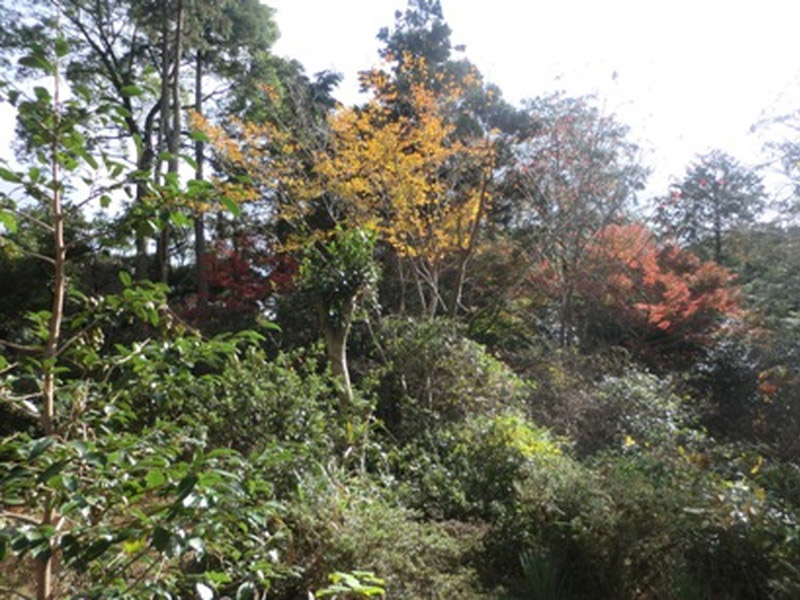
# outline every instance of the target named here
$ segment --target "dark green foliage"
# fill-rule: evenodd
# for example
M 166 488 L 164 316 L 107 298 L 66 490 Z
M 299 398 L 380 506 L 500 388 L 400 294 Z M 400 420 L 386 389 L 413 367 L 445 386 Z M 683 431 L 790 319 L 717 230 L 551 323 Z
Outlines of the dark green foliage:
M 523 382 L 481 345 L 465 337 L 462 327 L 456 322 L 443 318 L 418 320 L 402 319 L 385 322 L 380 334 L 385 359 L 389 361 L 381 386 L 378 413 L 394 436 L 401 441 L 432 436 L 440 427 L 460 422 L 470 415 L 487 414 L 498 414 L 509 408 L 521 405 L 526 388 Z
M 674 185 L 669 196 L 660 201 L 658 218 L 669 234 L 675 236 L 682 242 L 701 250 L 700 243 L 706 241 L 712 249 L 706 255 L 718 262 L 727 257 L 723 252 L 723 234 L 744 225 L 753 223 L 765 207 L 765 191 L 759 175 L 739 164 L 735 159 L 721 151 L 717 150 L 700 157 L 696 163 L 689 167 L 683 181 Z

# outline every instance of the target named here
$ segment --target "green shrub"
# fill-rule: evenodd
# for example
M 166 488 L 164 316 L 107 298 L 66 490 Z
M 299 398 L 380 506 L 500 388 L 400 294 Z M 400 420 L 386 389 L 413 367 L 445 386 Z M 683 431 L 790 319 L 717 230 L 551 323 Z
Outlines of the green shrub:
M 423 320 L 393 320 L 386 323 L 381 332 L 382 345 L 390 364 L 381 384 L 378 413 L 394 436 L 402 442 L 424 436 L 442 427 L 465 420 L 469 415 L 486 414 L 499 414 L 514 406 L 522 405 L 525 387 L 522 381 L 504 364 L 489 354 L 483 346 L 465 337 L 461 327 L 453 321 L 440 318 Z
M 297 498 L 289 508 L 289 525 L 293 532 L 292 553 L 299 573 L 298 577 L 280 582 L 272 597 L 289 599 L 304 596 L 306 591 L 325 587 L 330 573 L 367 571 L 384 580 L 387 598 L 397 599 L 440 598 L 485 598 L 471 563 L 471 556 L 483 532 L 481 527 L 460 523 L 434 523 L 419 521 L 418 514 L 399 505 L 387 489 L 364 478 L 349 477 L 334 468 L 321 469 L 315 474 L 306 476 L 298 488 Z
M 429 516 L 438 519 L 477 519 L 492 521 L 514 504 L 517 496 L 516 485 L 527 476 L 528 471 L 560 457 L 562 450 L 559 442 L 545 430 L 535 427 L 520 416 L 510 414 L 495 417 L 483 416 L 472 417 L 463 423 L 439 431 L 437 437 L 426 443 L 418 442 L 397 450 L 393 456 L 393 462 L 405 500 Z

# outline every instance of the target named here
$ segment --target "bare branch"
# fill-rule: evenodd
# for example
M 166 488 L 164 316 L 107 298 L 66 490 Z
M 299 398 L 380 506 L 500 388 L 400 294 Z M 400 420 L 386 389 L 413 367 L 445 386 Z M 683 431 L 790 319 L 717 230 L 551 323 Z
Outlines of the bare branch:
M 0 518 L 6 519 L 15 520 L 29 524 L 34 525 L 39 525 L 40 523 L 39 519 L 29 515 L 10 512 L 5 511 L 0 513 Z
M 41 352 L 44 348 L 41 346 L 34 346 L 19 344 L 6 340 L 0 338 L 0 345 L 2 345 L 19 351 L 35 353 L 36 352 Z
M 30 214 L 18 210 L 14 208 L 8 207 L 3 208 L 10 212 L 35 224 L 49 232 L 53 232 L 53 227 L 47 223 Z

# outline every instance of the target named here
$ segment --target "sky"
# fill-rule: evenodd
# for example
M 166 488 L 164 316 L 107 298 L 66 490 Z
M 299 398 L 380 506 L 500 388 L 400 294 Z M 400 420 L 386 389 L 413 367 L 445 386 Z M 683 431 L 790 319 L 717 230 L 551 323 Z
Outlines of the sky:
M 487 80 L 498 85 L 507 100 L 517 105 L 524 99 L 562 90 L 572 95 L 595 94 L 600 107 L 631 128 L 631 139 L 641 146 L 643 163 L 653 170 L 646 195 L 663 194 L 671 180 L 681 177 L 695 156 L 719 147 L 749 166 L 765 161 L 762 147 L 769 134 L 752 126 L 765 119 L 796 109 L 800 103 L 800 60 L 796 41 L 800 4 L 792 0 L 674 0 L 668 2 L 649 0 L 492 0 L 442 0 L 444 16 L 452 30 L 451 43 L 466 45 L 465 56 L 477 66 Z M 274 49 L 277 54 L 298 59 L 310 74 L 330 68 L 345 75 L 336 97 L 347 104 L 358 101 L 357 72 L 378 63 L 377 30 L 394 22 L 394 11 L 405 9 L 407 0 L 268 0 L 282 34 Z
M 498 85 L 508 101 L 518 104 L 524 99 L 563 90 L 572 95 L 595 94 L 600 108 L 631 128 L 630 139 L 640 145 L 642 162 L 653 171 L 643 199 L 666 192 L 669 182 L 681 178 L 690 162 L 698 155 L 719 147 L 749 166 L 766 161 L 762 146 L 775 131 L 751 128 L 760 121 L 800 108 L 800 59 L 796 42 L 800 3 L 795 0 L 673 0 L 669 2 L 649 0 L 441 0 L 445 18 L 452 30 L 452 44 L 466 46 L 465 56 L 477 66 L 487 80 Z M 328 69 L 345 75 L 336 96 L 346 104 L 358 102 L 357 72 L 379 63 L 377 30 L 394 22 L 394 11 L 406 8 L 406 0 L 265 0 L 274 9 L 281 36 L 272 51 L 280 55 L 298 59 L 310 74 Z M 0 154 L 9 157 L 14 114 L 8 105 L 0 105 Z M 776 194 L 782 179 L 768 175 L 768 187 Z

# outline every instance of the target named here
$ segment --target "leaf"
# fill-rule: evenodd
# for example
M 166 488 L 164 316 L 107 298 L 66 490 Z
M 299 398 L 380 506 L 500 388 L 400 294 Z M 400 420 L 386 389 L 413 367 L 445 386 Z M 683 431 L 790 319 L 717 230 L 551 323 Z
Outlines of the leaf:
M 145 539 L 128 539 L 123 544 L 123 550 L 126 554 L 131 555 L 137 552 L 143 548 L 145 544 Z
M 229 198 L 224 196 L 221 198 L 221 202 L 225 208 L 235 216 L 237 217 L 241 216 L 241 207 L 235 202 Z
M 135 85 L 127 85 L 120 88 L 120 92 L 122 96 L 127 97 L 141 96 L 144 92 L 142 89 Z
M 49 74 L 54 71 L 53 65 L 39 52 L 34 52 L 33 54 L 20 58 L 18 62 L 20 65 L 35 69 L 42 70 Z
M 90 154 L 82 147 L 79 154 L 86 162 L 93 169 L 98 169 L 98 164 L 95 158 Z
M 44 103 L 49 103 L 52 98 L 50 92 L 45 88 L 41 86 L 35 86 L 34 89 L 34 94 L 38 100 Z
M 111 199 L 109 195 L 105 194 L 103 194 L 100 198 L 100 204 L 102 208 L 107 208 L 109 207 L 111 203 Z
M 0 179 L 12 183 L 21 183 L 22 179 L 20 175 L 6 168 L 0 167 Z
M 17 229 L 17 221 L 15 216 L 11 213 L 6 211 L 0 210 L 0 225 L 4 226 L 6 230 L 10 233 L 16 233 Z
M 177 493 L 180 500 L 181 500 L 190 494 L 194 488 L 198 480 L 197 476 L 193 474 L 189 474 L 182 479 L 179 483 L 177 487 Z
M 251 582 L 244 582 L 238 587 L 235 598 L 237 600 L 253 600 L 256 594 L 256 590 L 255 585 Z
M 161 527 L 158 527 L 153 530 L 151 541 L 153 547 L 160 552 L 166 552 L 169 548 L 171 537 L 168 531 Z
M 60 58 L 66 56 L 69 52 L 69 43 L 63 38 L 58 38 L 55 42 L 55 55 Z
M 192 224 L 192 222 L 186 215 L 179 211 L 175 211 L 169 214 L 170 221 L 175 225 L 179 227 L 190 227 Z
M 133 282 L 130 274 L 124 271 L 120 271 L 118 274 L 119 279 L 125 287 L 131 287 Z
M 210 140 L 204 132 L 200 130 L 193 130 L 189 135 L 190 139 L 194 141 L 210 142 Z
M 45 471 L 41 473 L 37 479 L 39 483 L 43 483 L 60 473 L 67 464 L 67 461 L 63 460 L 62 461 L 58 461 L 49 466 Z
M 179 156 L 190 166 L 195 170 L 199 169 L 198 168 L 198 165 L 194 158 L 188 155 L 184 154 L 180 154 Z
M 162 471 L 154 469 L 147 472 L 145 478 L 148 488 L 154 488 L 162 486 L 166 482 L 166 478 Z
M 216 585 L 232 582 L 232 577 L 228 574 L 222 571 L 206 571 L 203 576 L 210 582 L 215 585 Z
M 53 438 L 48 436 L 40 438 L 34 441 L 30 444 L 31 448 L 28 457 L 28 461 L 33 461 L 45 452 L 54 442 Z

